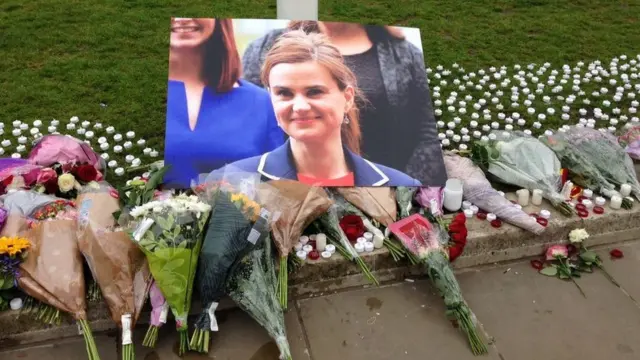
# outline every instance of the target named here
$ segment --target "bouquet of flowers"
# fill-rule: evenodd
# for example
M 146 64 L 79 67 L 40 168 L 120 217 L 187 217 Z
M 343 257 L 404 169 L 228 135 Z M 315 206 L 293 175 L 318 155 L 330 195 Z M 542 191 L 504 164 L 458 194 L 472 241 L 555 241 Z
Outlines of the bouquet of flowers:
M 614 189 L 624 184 L 629 184 L 635 197 L 640 199 L 640 184 L 637 179 L 633 161 L 613 135 L 584 127 L 580 128 L 575 126 L 564 132 L 560 132 L 550 136 L 543 137 L 542 141 L 554 151 L 568 170 L 574 183 L 586 188 L 597 190 L 604 195 L 610 197 L 618 192 Z M 627 200 L 626 207 L 630 207 L 631 203 Z
M 16 278 L 18 274 L 19 264 L 25 259 L 31 243 L 25 238 L 17 236 L 13 237 L 8 237 L 4 236 L 0 238 L 0 291 L 13 288 L 17 283 Z
M 133 360 L 135 356 L 131 335 L 146 299 L 151 281 L 151 276 L 145 256 L 135 244 L 131 242 L 126 232 L 122 229 L 117 228 L 112 213 L 119 210 L 119 203 L 113 188 L 106 184 L 102 184 L 96 187 L 86 187 L 76 200 L 79 208 L 78 225 L 78 246 L 87 261 L 92 274 L 101 290 L 102 295 L 109 308 L 113 320 L 122 330 L 122 360 Z
M 227 292 L 237 305 L 258 322 L 269 334 L 274 340 L 280 351 L 280 360 L 292 360 L 290 348 L 287 338 L 283 312 L 276 293 L 277 281 L 269 233 L 263 232 L 259 237 L 255 248 L 233 266 L 227 285 Z
M 635 160 L 640 160 L 640 125 L 637 125 L 628 130 L 627 132 L 618 138 L 620 145 L 624 147 L 625 150 L 630 157 Z
M 448 175 L 453 178 L 461 179 L 463 183 L 463 194 L 464 198 L 482 209 L 489 212 L 496 214 L 496 217 L 502 220 L 538 235 L 546 229 L 535 220 L 535 219 L 516 207 L 508 200 L 497 192 L 492 186 L 481 169 L 477 166 L 469 159 L 450 152 L 445 152 L 444 161 Z
M 166 299 L 175 317 L 180 338 L 179 355 L 185 354 L 188 346 L 188 327 L 187 322 L 198 259 L 207 222 L 211 210 L 211 206 L 200 201 L 197 196 L 181 194 L 168 199 L 152 201 L 132 209 L 129 215 L 133 218 L 130 236 L 143 252 L 147 258 L 150 270 L 156 283 Z
M 259 175 L 247 174 L 240 183 L 235 183 L 233 178 L 211 182 L 206 182 L 197 187 L 196 192 L 203 202 L 207 203 L 212 207 L 212 211 L 199 260 L 196 282 L 203 305 L 203 310 L 196 322 L 196 328 L 190 343 L 190 349 L 205 353 L 209 352 L 210 332 L 219 330 L 215 314 L 219 301 L 225 294 L 225 287 L 229 276 L 229 272 L 234 263 L 241 258 L 253 248 L 260 235 L 268 232 L 268 212 L 248 196 L 255 196 L 255 186 L 259 181 Z
M 273 235 L 273 239 L 280 255 L 279 277 L 278 286 L 280 303 L 285 310 L 287 307 L 288 281 L 288 256 L 295 243 L 301 236 L 305 228 L 329 208 L 331 202 L 326 193 L 322 188 L 310 186 L 297 181 L 287 180 L 274 180 L 259 185 L 257 195 L 258 202 L 274 216 L 271 228 Z
M 565 197 L 559 192 L 562 186 L 561 179 L 561 168 L 559 160 L 555 153 L 536 138 L 526 136 L 520 132 L 511 132 L 507 133 L 493 132 L 496 136 L 496 140 L 491 140 L 484 143 L 476 142 L 472 148 L 472 159 L 484 172 L 492 175 L 502 182 L 531 190 L 536 189 L 541 189 L 545 198 L 565 216 L 571 216 L 574 212 L 573 208 L 565 202 Z
M 447 252 L 439 241 L 438 229 L 432 227 L 428 220 L 417 213 L 390 225 L 390 229 L 411 252 L 424 264 L 427 274 L 444 299 L 447 310 L 447 315 L 453 318 L 467 335 L 473 354 L 478 355 L 487 353 L 487 349 L 476 330 L 475 318 L 462 296 L 460 287 L 450 267 Z

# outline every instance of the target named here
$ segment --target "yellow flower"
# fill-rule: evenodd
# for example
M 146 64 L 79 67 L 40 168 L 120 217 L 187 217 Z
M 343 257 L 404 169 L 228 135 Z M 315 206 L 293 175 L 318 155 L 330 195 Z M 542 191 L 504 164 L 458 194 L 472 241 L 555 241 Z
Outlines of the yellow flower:
M 12 256 L 29 248 L 30 247 L 30 243 L 27 239 L 23 238 L 15 237 L 2 237 L 0 240 L 0 254 L 8 254 Z

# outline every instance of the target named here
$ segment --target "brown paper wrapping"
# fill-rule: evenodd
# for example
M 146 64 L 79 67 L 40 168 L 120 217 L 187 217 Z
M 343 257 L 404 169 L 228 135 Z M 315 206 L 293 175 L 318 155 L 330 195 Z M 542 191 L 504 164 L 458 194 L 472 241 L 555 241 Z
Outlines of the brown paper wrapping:
M 387 227 L 397 220 L 397 208 L 395 194 L 392 188 L 388 187 L 349 187 L 347 188 L 339 187 L 335 190 L 348 201 L 370 217 L 376 220 Z
M 39 222 L 36 226 L 23 234 L 32 244 L 27 257 L 20 265 L 21 275 L 19 279 L 19 285 L 27 294 L 61 310 L 69 312 L 78 320 L 86 319 L 85 283 L 83 271 L 83 261 L 77 245 L 75 220 L 50 220 Z
M 119 209 L 119 201 L 106 192 L 82 193 L 76 201 L 80 210 L 80 216 L 78 232 L 78 241 L 79 249 L 86 258 L 93 275 L 101 290 L 102 296 L 109 308 L 113 321 L 121 326 L 121 316 L 125 314 L 132 314 L 132 327 L 136 323 L 144 305 L 152 279 L 145 256 L 124 231 L 112 231 L 115 223 L 112 213 Z
M 328 210 L 332 203 L 325 190 L 320 187 L 313 187 L 294 180 L 274 180 L 258 185 L 258 202 L 273 215 L 279 213 L 279 217 L 272 226 L 273 238 L 281 257 L 287 256 L 290 250 L 306 228 L 317 218 Z
M 0 232 L 0 236 L 12 237 L 17 236 L 24 232 L 28 230 L 28 223 L 26 217 L 23 215 L 14 213 L 8 215 L 4 226 Z

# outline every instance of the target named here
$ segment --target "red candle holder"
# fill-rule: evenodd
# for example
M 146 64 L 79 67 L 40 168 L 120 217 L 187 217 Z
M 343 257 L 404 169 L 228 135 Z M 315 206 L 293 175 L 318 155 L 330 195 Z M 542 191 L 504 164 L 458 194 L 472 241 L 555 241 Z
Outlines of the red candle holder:
M 540 217 L 538 217 L 537 220 L 537 222 L 541 225 L 545 227 L 548 225 L 548 220 L 544 218 Z
M 583 197 L 582 195 L 578 197 L 578 202 L 582 203 L 581 202 L 584 200 L 589 198 L 585 196 L 584 195 Z
M 537 219 L 539 216 L 539 214 L 537 213 L 530 213 L 529 215 Z
M 577 211 L 587 211 L 587 209 L 585 205 L 581 203 L 580 204 L 576 204 L 576 206 L 575 207 Z
M 490 222 L 490 223 L 492 227 L 496 228 L 500 228 L 502 225 L 502 221 L 500 219 L 496 219 Z
M 578 212 L 577 212 L 579 217 L 583 218 L 587 218 L 589 214 L 587 210 L 578 210 Z
M 486 213 L 482 212 L 478 212 L 476 216 L 477 216 L 478 219 L 485 220 L 487 215 Z
M 604 209 L 604 208 L 600 206 L 596 206 L 593 208 L 593 212 L 597 214 L 603 214 L 605 210 Z
M 319 259 L 320 255 L 318 251 L 316 250 L 312 250 L 312 251 L 308 253 L 308 258 L 312 260 L 316 260 Z

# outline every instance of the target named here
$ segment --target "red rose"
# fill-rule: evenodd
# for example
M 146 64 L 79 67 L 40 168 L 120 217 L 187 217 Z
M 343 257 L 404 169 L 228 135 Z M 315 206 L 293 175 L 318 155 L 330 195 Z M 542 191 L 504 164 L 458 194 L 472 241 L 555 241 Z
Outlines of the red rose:
M 13 179 L 13 175 L 10 175 L 1 181 L 0 182 L 0 194 L 4 194 L 6 190 L 7 185 L 8 186 L 12 183 Z
M 466 222 L 466 218 L 464 213 L 463 212 L 459 212 L 454 218 L 452 222 L 453 223 L 459 224 L 463 224 L 463 226 Z
M 530 263 L 533 268 L 537 270 L 542 270 L 543 266 L 543 265 L 542 261 L 538 260 L 531 260 L 531 262 Z
M 87 182 L 94 181 L 97 179 L 98 175 L 98 171 L 91 165 L 80 165 L 75 169 L 74 174 L 80 181 Z
M 614 258 L 618 259 L 623 258 L 624 255 L 622 251 L 618 249 L 614 249 L 610 251 L 610 254 L 613 259 Z
M 56 180 L 57 182 L 57 174 L 54 169 L 48 168 L 43 168 L 39 173 L 37 177 L 37 183 L 40 184 L 44 184 L 52 180 Z
M 450 235 L 452 242 L 454 242 L 455 244 L 459 244 L 463 245 L 466 244 L 467 237 L 466 234 L 460 233 L 453 233 Z
M 22 175 L 24 180 L 25 186 L 30 187 L 31 187 L 35 185 L 41 171 L 41 169 L 39 168 L 35 168 L 30 171 Z
M 463 253 L 464 248 L 459 246 L 453 246 L 448 248 L 449 252 L 449 258 L 450 262 L 452 262 Z
M 365 230 L 363 220 L 359 216 L 355 215 L 346 215 L 340 220 L 339 225 L 346 235 L 350 242 L 356 242 L 358 237 L 360 237 L 364 234 Z

